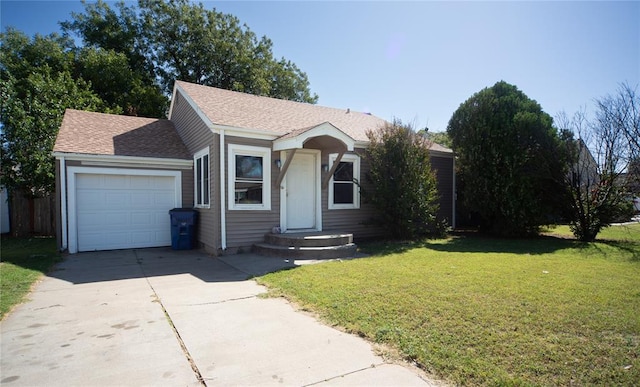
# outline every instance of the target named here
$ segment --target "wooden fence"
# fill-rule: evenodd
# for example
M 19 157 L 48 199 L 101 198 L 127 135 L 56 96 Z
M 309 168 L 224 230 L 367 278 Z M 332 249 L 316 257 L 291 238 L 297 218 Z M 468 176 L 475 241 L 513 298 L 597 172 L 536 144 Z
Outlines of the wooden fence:
M 49 194 L 45 197 L 33 198 L 26 195 L 19 191 L 10 193 L 9 207 L 11 235 L 15 237 L 34 236 L 32 235 L 45 236 L 55 236 L 55 194 Z

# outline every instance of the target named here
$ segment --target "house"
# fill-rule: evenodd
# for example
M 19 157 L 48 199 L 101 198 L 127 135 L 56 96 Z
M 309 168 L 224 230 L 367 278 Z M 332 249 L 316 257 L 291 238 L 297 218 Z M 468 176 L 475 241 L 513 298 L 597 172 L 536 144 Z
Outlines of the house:
M 184 82 L 176 80 L 167 120 L 121 116 L 72 110 L 66 111 L 55 146 L 57 210 L 60 215 L 58 237 L 60 248 L 71 252 L 171 245 L 168 210 L 177 207 L 195 208 L 198 212 L 197 239 L 200 246 L 214 254 L 243 251 L 264 240 L 265 235 L 276 229 L 281 232 L 340 230 L 352 234 L 356 239 L 380 236 L 381 230 L 369 224 L 375 210 L 361 199 L 357 181 L 366 184 L 364 177 L 369 168 L 362 156 L 368 144 L 366 132 L 383 125 L 385 121 L 370 114 L 252 95 Z M 433 169 L 437 170 L 438 186 L 441 199 L 439 217 L 455 225 L 455 181 L 453 151 L 434 143 L 431 149 Z

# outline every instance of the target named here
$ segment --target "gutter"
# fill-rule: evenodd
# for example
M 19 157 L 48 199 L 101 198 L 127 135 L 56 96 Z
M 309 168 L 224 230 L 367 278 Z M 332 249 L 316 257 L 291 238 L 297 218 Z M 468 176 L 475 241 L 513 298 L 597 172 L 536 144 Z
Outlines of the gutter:
M 220 221 L 221 243 L 221 248 L 224 252 L 227 248 L 226 227 L 226 217 L 225 194 L 226 194 L 225 177 L 225 130 L 221 129 L 219 132 L 219 147 L 220 161 L 219 159 L 220 167 Z
M 59 156 L 58 158 L 60 161 L 60 182 L 61 218 L 61 251 L 66 250 L 68 246 L 67 233 L 67 225 L 68 221 L 67 204 L 66 189 L 67 191 L 66 172 L 66 161 L 64 156 Z

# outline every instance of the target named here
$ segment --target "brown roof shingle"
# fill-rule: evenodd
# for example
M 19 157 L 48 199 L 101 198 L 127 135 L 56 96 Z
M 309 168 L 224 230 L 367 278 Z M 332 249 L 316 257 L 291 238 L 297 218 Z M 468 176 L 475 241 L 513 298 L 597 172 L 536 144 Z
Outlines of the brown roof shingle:
M 181 88 L 194 102 L 213 124 L 264 131 L 286 138 L 326 122 L 328 122 L 357 141 L 368 142 L 367 131 L 376 129 L 385 124 L 385 120 L 368 113 L 357 112 L 349 109 L 340 109 L 243 93 L 180 81 L 176 81 L 177 86 Z M 432 150 L 448 153 L 452 150 L 435 143 L 431 145 Z
M 108 155 L 187 159 L 192 159 L 170 120 L 162 119 L 157 119 L 98 113 L 67 109 L 65 113 L 53 151 L 58 152 L 100 155 Z
M 317 126 L 325 122 L 330 123 L 357 141 L 367 141 L 366 130 L 374 130 L 383 125 L 386 121 L 371 114 L 304 103 L 254 95 L 232 91 L 180 81 L 176 81 L 177 85 L 187 93 L 209 119 L 212 123 L 227 126 L 265 131 L 280 135 L 284 135 L 293 131 Z

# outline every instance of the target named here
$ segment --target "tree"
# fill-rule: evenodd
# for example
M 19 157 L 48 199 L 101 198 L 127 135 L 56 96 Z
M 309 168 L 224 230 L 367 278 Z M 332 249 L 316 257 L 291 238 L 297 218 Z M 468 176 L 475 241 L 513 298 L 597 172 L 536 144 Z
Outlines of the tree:
M 595 117 L 589 120 L 584 112 L 576 112 L 571 119 L 564 113 L 559 114 L 557 121 L 569 134 L 566 141 L 570 156 L 571 173 L 567 176 L 566 185 L 570 193 L 570 216 L 571 228 L 577 239 L 584 241 L 593 241 L 601 230 L 613 222 L 630 218 L 633 212 L 630 196 L 637 193 L 640 150 L 638 144 L 640 133 L 640 96 L 627 84 L 621 84 L 615 95 L 606 95 L 595 100 L 596 110 Z
M 624 151 L 623 155 L 629 159 L 640 159 L 640 96 L 637 92 L 637 87 L 632 87 L 627 83 L 621 83 L 616 93 L 596 99 L 596 106 L 598 114 L 597 119 L 599 122 L 600 126 L 605 125 L 615 129 L 617 139 L 619 136 L 620 131 L 629 144 L 623 147 Z
M 28 194 L 37 196 L 54 190 L 54 165 L 51 153 L 65 109 L 70 108 L 101 111 L 120 112 L 120 108 L 116 105 L 110 108 L 105 102 L 92 91 L 90 83 L 74 76 L 76 69 L 76 59 L 72 41 L 67 38 L 54 34 L 47 36 L 36 35 L 32 40 L 13 28 L 0 35 L 0 91 L 2 95 L 2 103 L 0 107 L 1 141 L 1 181 L 4 186 L 14 190 L 18 189 Z
M 569 215 L 570 227 L 575 237 L 582 241 L 593 241 L 601 230 L 620 218 L 630 214 L 631 204 L 626 195 L 623 172 L 628 166 L 622 150 L 626 141 L 625 135 L 616 125 L 612 125 L 608 117 L 599 109 L 595 120 L 589 122 L 584 112 L 576 112 L 571 119 L 564 113 L 560 113 L 557 118 L 558 125 L 564 129 L 564 139 L 569 157 L 570 169 L 566 176 L 565 182 L 569 197 Z
M 124 54 L 99 48 L 89 47 L 77 50 L 75 69 L 76 77 L 83 80 L 91 85 L 91 89 L 113 110 L 121 110 L 125 115 L 151 117 L 165 117 L 168 106 L 168 98 L 164 95 L 159 87 L 152 83 L 146 83 L 144 74 L 131 68 L 128 59 Z
M 68 71 L 54 72 L 46 64 L 37 71 L 18 81 L 14 76 L 4 74 L 0 91 L 3 102 L 0 112 L 2 127 L 0 138 L 2 143 L 1 168 L 1 183 L 11 190 L 20 190 L 26 194 L 37 196 L 54 191 L 54 162 L 51 153 L 65 109 L 70 108 L 98 111 L 105 110 L 104 102 L 92 92 L 87 83 L 81 80 L 74 80 Z
M 61 23 L 67 33 L 75 32 L 82 38 L 85 44 L 125 54 L 129 57 L 132 68 L 139 68 L 167 94 L 171 92 L 175 79 L 242 92 L 304 102 L 315 103 L 318 97 L 309 91 L 309 84 L 306 74 L 290 61 L 284 59 L 276 60 L 271 51 L 272 43 L 266 36 L 258 39 L 254 33 L 234 16 L 207 9 L 201 4 L 193 4 L 186 0 L 173 0 L 166 2 L 150 0 L 139 0 L 138 6 L 127 6 L 122 3 L 117 4 L 117 12 L 111 9 L 108 4 L 102 1 L 85 5 L 85 14 L 72 14 L 73 20 Z
M 431 132 L 428 127 L 426 127 L 418 131 L 418 135 L 419 134 L 425 137 L 430 141 L 448 148 L 452 147 L 451 139 L 447 133 L 448 132 Z
M 430 166 L 429 141 L 415 132 L 410 126 L 402 124 L 398 119 L 391 124 L 387 124 L 377 130 L 367 133 L 370 143 L 365 154 L 370 170 L 366 177 L 371 188 L 367 190 L 362 189 L 362 195 L 378 210 L 379 218 L 375 220 L 394 238 L 411 239 L 435 231 L 439 231 L 436 216 L 439 207 L 436 177 Z
M 453 148 L 457 155 L 459 189 L 464 205 L 479 216 L 481 229 L 490 233 L 503 236 L 523 236 L 537 233 L 542 225 L 551 223 L 560 212 L 562 203 L 558 201 L 558 195 L 563 192 L 563 182 L 566 169 L 566 159 L 557 130 L 552 126 L 552 118 L 542 110 L 537 102 L 529 98 L 515 86 L 502 81 L 475 94 L 463 103 L 454 113 L 448 124 L 447 131 L 452 140 Z

